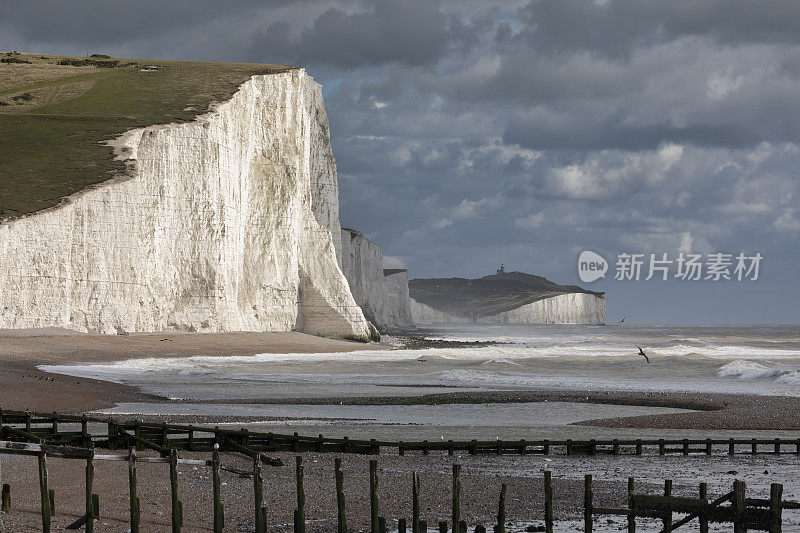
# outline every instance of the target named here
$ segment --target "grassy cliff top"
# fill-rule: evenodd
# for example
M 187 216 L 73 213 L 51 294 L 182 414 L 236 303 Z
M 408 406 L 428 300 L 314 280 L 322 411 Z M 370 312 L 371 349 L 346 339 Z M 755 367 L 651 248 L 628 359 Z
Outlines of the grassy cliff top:
M 125 167 L 123 162 L 113 160 L 113 150 L 99 142 L 112 139 L 129 129 L 156 124 L 189 121 L 208 111 L 210 103 L 228 100 L 242 83 L 254 75 L 281 72 L 293 67 L 277 65 L 122 59 L 97 54 L 88 58 L 0 52 L 0 219 L 15 217 L 54 206 L 64 197 L 110 178 Z
M 410 297 L 435 309 L 461 316 L 490 316 L 513 309 L 549 297 L 571 293 L 585 293 L 601 296 L 605 293 L 586 290 L 576 285 L 561 285 L 550 281 L 543 277 L 519 272 L 508 272 L 475 279 L 451 278 L 412 279 L 409 283 Z

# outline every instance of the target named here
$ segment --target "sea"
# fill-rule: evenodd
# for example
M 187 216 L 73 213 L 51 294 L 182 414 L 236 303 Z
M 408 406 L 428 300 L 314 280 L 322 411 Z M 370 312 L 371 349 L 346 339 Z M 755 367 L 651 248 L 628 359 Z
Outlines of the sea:
M 365 344 L 364 349 L 350 353 L 264 354 L 249 356 L 202 356 L 183 358 L 141 358 L 111 363 L 40 366 L 42 370 L 139 386 L 143 391 L 173 400 L 167 403 L 120 404 L 104 413 L 214 416 L 277 431 L 410 439 L 409 432 L 420 438 L 484 437 L 519 438 L 521 429 L 527 437 L 581 438 L 580 422 L 601 418 L 672 413 L 680 409 L 558 402 L 491 404 L 449 404 L 403 402 L 409 405 L 347 405 L 346 398 L 416 396 L 439 393 L 526 390 L 609 391 L 728 393 L 800 397 L 800 326 L 764 325 L 723 326 L 709 325 L 466 325 L 439 326 L 425 332 L 429 338 L 459 341 L 495 341 L 496 345 L 446 348 L 376 350 Z M 641 346 L 649 362 L 637 352 Z M 732 435 L 737 433 L 720 431 L 714 434 Z M 647 430 L 636 433 L 646 438 Z

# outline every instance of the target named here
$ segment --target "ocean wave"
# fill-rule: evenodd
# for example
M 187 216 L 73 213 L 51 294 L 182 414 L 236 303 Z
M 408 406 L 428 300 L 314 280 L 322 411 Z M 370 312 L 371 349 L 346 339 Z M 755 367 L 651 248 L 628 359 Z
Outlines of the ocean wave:
M 771 379 L 778 383 L 789 385 L 800 385 L 800 374 L 797 369 L 790 368 L 780 363 L 762 362 L 747 360 L 737 360 L 719 367 L 717 374 L 721 377 L 737 377 L 742 380 L 749 381 L 766 380 Z

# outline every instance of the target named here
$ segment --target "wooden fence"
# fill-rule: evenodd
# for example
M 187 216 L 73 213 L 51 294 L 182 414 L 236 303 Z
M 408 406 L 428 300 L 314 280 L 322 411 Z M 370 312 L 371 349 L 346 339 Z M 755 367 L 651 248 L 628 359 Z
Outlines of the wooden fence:
M 535 440 L 453 441 L 391 441 L 306 436 L 204 426 L 117 420 L 106 418 L 0 410 L 0 438 L 28 442 L 45 442 L 50 444 L 87 447 L 90 443 L 113 450 L 135 445 L 138 450 L 153 449 L 166 456 L 171 449 L 195 451 L 211 451 L 216 444 L 219 450 L 239 452 L 249 456 L 261 452 L 263 461 L 270 464 L 275 460 L 262 454 L 277 451 L 373 454 L 395 450 L 401 455 L 411 452 L 426 454 L 437 452 L 452 455 L 458 451 L 471 454 L 602 455 L 660 455 L 777 454 L 788 453 L 800 455 L 800 439 L 643 439 Z
M 782 509 L 800 509 L 800 503 L 781 500 L 783 486 L 773 482 L 768 499 L 746 498 L 744 481 L 735 481 L 732 491 L 712 501 L 708 501 L 706 485 L 701 483 L 697 497 L 672 496 L 672 481 L 665 481 L 664 495 L 635 494 L 633 477 L 628 480 L 628 506 L 624 508 L 603 508 L 594 506 L 592 476 L 586 475 L 584 482 L 584 531 L 593 531 L 595 517 L 605 515 L 620 515 L 628 517 L 627 532 L 635 532 L 637 518 L 663 519 L 663 532 L 673 531 L 693 520 L 698 520 L 701 532 L 707 532 L 709 522 L 732 524 L 734 533 L 756 530 L 778 533 L 782 530 Z M 178 482 L 178 465 L 191 465 L 210 468 L 213 509 L 212 531 L 221 533 L 225 526 L 225 512 L 221 498 L 222 484 L 220 479 L 221 463 L 218 448 L 213 449 L 210 460 L 180 459 L 176 449 L 171 449 L 167 457 L 139 457 L 134 446 L 124 454 L 97 454 L 94 449 L 27 443 L 0 441 L 0 454 L 32 455 L 38 458 L 42 532 L 49 533 L 51 528 L 51 516 L 57 496 L 48 485 L 48 456 L 85 461 L 85 510 L 83 516 L 66 529 L 76 529 L 84 525 L 86 531 L 92 532 L 100 511 L 100 496 L 94 492 L 94 462 L 100 460 L 128 462 L 130 532 L 139 533 L 141 525 L 140 501 L 137 492 L 137 462 L 169 464 L 172 532 L 179 533 L 183 527 L 184 517 Z M 450 520 L 438 521 L 438 532 L 468 533 L 469 526 L 461 517 L 461 465 L 452 464 L 452 506 Z M 254 501 L 253 520 L 255 533 L 265 533 L 268 525 L 263 486 L 262 465 L 259 454 L 254 454 L 252 472 Z M 370 533 L 386 533 L 389 526 L 385 517 L 380 513 L 378 465 L 376 460 L 370 460 L 369 468 Z M 412 508 L 410 525 L 406 518 L 398 518 L 395 523 L 399 533 L 407 533 L 409 524 L 412 533 L 428 533 L 428 522 L 421 518 L 420 478 L 414 471 L 411 476 L 412 490 Z M 294 533 L 305 533 L 307 521 L 302 457 L 297 455 L 295 467 L 297 506 L 294 512 Z M 333 476 L 337 506 L 336 529 L 338 533 L 348 533 L 344 481 L 340 458 L 335 458 Z M 554 524 L 552 474 L 544 471 L 544 531 L 552 533 Z M 506 503 L 507 487 L 502 483 L 499 496 L 496 519 L 490 526 L 495 533 L 505 533 L 507 525 Z M 2 512 L 12 513 L 12 486 L 4 483 L 2 493 Z M 481 524 L 473 524 L 473 533 L 486 533 L 486 527 Z M 676 522 L 672 522 L 674 513 L 686 515 Z

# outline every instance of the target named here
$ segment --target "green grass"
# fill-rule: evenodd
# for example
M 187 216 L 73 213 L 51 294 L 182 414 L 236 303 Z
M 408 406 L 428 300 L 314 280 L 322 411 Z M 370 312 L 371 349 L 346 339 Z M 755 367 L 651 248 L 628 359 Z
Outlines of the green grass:
M 469 317 L 481 317 L 495 315 L 546 298 L 569 293 L 584 293 L 600 295 L 605 293 L 589 291 L 574 285 L 561 285 L 550 281 L 543 277 L 517 272 L 509 272 L 476 279 L 452 278 L 412 279 L 409 283 L 410 297 L 435 309 L 460 316 Z
M 0 100 L 7 104 L 0 106 L 0 218 L 11 218 L 57 205 L 61 199 L 94 184 L 107 180 L 124 169 L 124 164 L 113 160 L 113 150 L 100 142 L 115 138 L 127 130 L 154 124 L 190 121 L 209 109 L 210 104 L 229 99 L 241 84 L 253 75 L 281 72 L 294 67 L 276 65 L 120 59 L 97 56 L 90 59 L 32 54 L 10 55 L 6 53 L 0 57 L 10 57 L 31 63 L 0 63 Z M 140 66 L 159 65 L 161 70 L 141 73 Z M 97 67 L 102 61 L 107 66 Z

